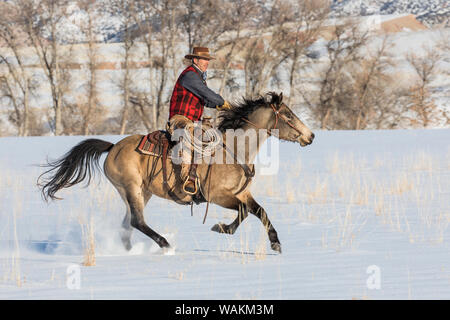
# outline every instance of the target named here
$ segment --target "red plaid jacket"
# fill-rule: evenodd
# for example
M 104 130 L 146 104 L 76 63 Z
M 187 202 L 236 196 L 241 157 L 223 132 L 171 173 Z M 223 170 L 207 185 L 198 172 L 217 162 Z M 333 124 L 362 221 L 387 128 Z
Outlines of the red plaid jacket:
M 203 111 L 205 102 L 186 89 L 180 84 L 180 80 L 184 75 L 187 71 L 193 71 L 198 74 L 197 70 L 193 67 L 189 66 L 181 73 L 175 85 L 170 102 L 170 110 L 169 119 L 174 115 L 178 114 L 183 115 L 193 121 L 197 121 L 201 118 Z

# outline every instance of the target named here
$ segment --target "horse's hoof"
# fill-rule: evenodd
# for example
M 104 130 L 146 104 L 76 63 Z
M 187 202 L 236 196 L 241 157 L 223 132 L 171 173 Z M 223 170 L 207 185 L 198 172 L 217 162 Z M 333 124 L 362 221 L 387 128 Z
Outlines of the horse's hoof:
M 281 248 L 281 244 L 278 242 L 275 242 L 271 243 L 271 246 L 272 250 L 276 251 L 281 254 L 282 252 Z
M 218 223 L 220 224 L 216 224 L 210 229 L 213 231 L 220 233 L 226 233 L 225 226 L 224 224 Z
M 158 243 L 159 246 L 164 249 L 165 248 L 170 248 L 170 246 L 168 242 L 163 237 Z

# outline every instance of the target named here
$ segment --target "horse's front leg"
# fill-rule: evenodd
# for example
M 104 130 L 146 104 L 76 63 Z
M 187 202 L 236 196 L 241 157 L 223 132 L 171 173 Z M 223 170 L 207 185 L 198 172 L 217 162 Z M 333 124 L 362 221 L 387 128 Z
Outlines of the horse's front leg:
M 236 205 L 229 209 L 234 209 L 238 211 L 238 214 L 236 218 L 232 223 L 228 225 L 221 223 L 215 224 L 211 229 L 211 230 L 216 232 L 230 234 L 234 234 L 236 230 L 242 222 L 242 221 L 246 219 L 248 215 L 248 210 L 246 204 L 239 202 Z
M 266 212 L 263 207 L 258 204 L 251 195 L 247 197 L 247 205 L 250 212 L 260 219 L 260 220 L 268 232 L 268 236 L 271 244 L 271 248 L 275 251 L 281 253 L 281 245 L 277 233 L 269 219 Z

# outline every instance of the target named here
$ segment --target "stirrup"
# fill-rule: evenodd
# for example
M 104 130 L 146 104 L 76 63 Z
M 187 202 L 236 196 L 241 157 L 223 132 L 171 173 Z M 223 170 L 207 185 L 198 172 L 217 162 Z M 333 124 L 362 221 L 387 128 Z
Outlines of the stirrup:
M 198 190 L 197 185 L 197 179 L 193 180 L 195 181 L 190 180 L 190 176 L 189 178 L 188 176 L 183 185 L 183 191 L 188 194 L 190 195 L 194 195 L 197 194 Z M 186 187 L 189 181 L 193 183 L 195 188 L 193 192 L 187 190 Z

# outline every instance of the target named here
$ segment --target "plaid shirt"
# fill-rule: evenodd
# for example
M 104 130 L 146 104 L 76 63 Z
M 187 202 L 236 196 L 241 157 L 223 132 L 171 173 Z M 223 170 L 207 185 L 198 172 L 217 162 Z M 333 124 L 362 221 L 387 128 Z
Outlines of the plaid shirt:
M 197 70 L 193 66 L 189 66 L 181 73 L 175 85 L 170 102 L 170 110 L 169 119 L 174 115 L 179 114 L 185 116 L 193 121 L 197 121 L 201 118 L 203 111 L 205 103 L 204 101 L 183 87 L 180 83 L 180 81 L 186 72 L 190 71 L 194 71 L 198 74 Z

